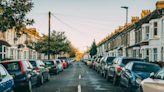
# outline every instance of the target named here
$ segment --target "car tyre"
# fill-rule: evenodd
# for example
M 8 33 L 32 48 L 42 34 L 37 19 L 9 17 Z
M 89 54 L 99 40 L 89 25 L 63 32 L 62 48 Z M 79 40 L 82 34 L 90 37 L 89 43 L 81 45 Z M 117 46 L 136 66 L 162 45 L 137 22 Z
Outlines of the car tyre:
M 40 80 L 40 85 L 43 85 L 44 81 L 43 75 L 41 75 Z
M 107 75 L 106 77 L 107 81 L 110 81 L 110 77 Z
M 143 89 L 141 85 L 139 88 L 139 92 L 143 92 Z
M 28 81 L 28 85 L 26 91 L 27 92 L 32 92 L 32 85 L 31 81 Z
M 13 89 L 9 92 L 14 92 L 14 89 Z
M 48 73 L 46 81 L 50 81 L 50 74 Z
M 113 80 L 113 85 L 116 86 L 118 85 L 118 77 L 115 73 Z
M 129 82 L 127 90 L 127 92 L 132 92 L 132 90 L 131 83 Z
M 119 86 L 120 87 L 122 88 L 123 86 L 121 83 L 121 79 L 120 77 Z

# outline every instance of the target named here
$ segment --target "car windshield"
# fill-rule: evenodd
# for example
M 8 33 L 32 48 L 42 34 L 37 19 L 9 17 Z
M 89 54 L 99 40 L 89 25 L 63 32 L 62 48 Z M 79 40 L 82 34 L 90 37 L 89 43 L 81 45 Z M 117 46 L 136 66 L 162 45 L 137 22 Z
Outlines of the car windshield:
M 57 60 L 56 63 L 59 64 L 60 64 L 60 61 Z
M 45 65 L 53 65 L 53 61 L 44 61 Z
M 36 61 L 30 61 L 30 62 L 34 68 L 35 67 L 37 66 Z
M 112 62 L 115 58 L 116 57 L 108 57 L 107 60 L 107 64 L 111 64 Z
M 158 65 L 148 64 L 144 63 L 146 64 L 140 63 L 135 63 L 133 66 L 132 70 L 134 71 L 147 72 L 151 72 L 149 73 L 153 72 L 157 72 L 160 68 Z

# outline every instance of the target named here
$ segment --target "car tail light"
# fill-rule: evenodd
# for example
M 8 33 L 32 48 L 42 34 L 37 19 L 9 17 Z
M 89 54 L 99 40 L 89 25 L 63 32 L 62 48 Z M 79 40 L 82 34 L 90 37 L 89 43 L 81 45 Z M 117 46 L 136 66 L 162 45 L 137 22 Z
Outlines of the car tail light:
M 117 71 L 122 71 L 122 67 L 118 66 L 120 67 L 117 67 Z
M 39 68 L 35 68 L 36 71 L 39 72 L 40 72 L 40 69 Z
M 25 74 L 25 71 L 23 66 L 23 62 L 21 61 L 20 60 L 20 65 L 22 74 Z

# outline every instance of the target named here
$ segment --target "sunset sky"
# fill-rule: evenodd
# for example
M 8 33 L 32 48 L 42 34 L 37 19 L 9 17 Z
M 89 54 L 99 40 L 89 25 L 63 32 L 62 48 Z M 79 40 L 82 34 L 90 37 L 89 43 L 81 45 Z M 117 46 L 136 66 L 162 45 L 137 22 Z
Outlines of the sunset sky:
M 94 39 L 98 42 L 119 27 L 119 26 L 124 25 L 125 21 L 125 10 L 119 7 L 124 6 L 128 6 L 129 8 L 129 23 L 131 20 L 131 16 L 140 16 L 142 9 L 150 9 L 151 11 L 155 9 L 155 4 L 157 0 L 33 0 L 34 2 L 34 7 L 30 14 L 28 16 L 29 18 L 33 18 L 35 20 L 35 24 L 31 27 L 34 27 L 42 33 L 47 34 L 48 32 L 48 11 L 51 11 L 53 15 L 52 14 L 51 23 L 51 30 L 62 31 L 66 32 L 66 34 L 74 46 L 83 51 L 84 50 L 89 46 L 90 46 Z

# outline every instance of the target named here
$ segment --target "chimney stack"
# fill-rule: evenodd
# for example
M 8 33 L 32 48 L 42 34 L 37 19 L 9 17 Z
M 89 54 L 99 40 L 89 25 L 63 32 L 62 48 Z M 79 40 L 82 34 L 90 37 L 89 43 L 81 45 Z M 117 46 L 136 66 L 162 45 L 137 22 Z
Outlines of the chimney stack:
M 151 12 L 150 10 L 142 10 L 141 14 L 141 18 L 143 18 L 149 15 Z
M 131 23 L 132 21 L 132 25 L 133 24 L 139 21 L 141 19 L 137 16 L 132 16 Z
M 157 1 L 156 5 L 156 9 L 160 9 L 164 8 L 164 1 Z

